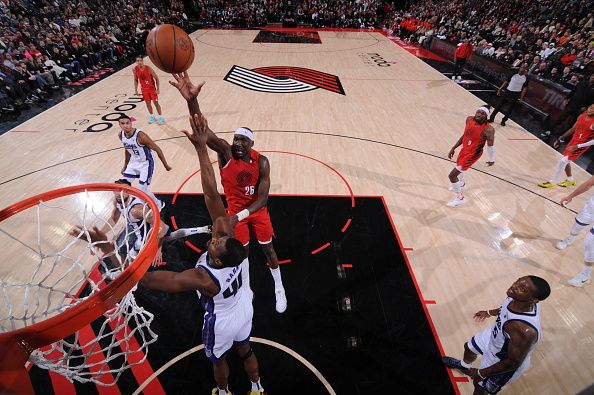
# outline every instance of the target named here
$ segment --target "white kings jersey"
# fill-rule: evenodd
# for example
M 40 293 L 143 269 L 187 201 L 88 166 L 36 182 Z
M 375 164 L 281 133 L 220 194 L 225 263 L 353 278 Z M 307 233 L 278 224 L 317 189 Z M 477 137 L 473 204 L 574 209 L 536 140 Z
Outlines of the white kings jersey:
M 120 138 L 125 148 L 130 155 L 130 161 L 152 161 L 152 153 L 150 149 L 145 145 L 141 145 L 138 141 L 138 136 L 141 130 L 135 129 L 133 134 L 129 139 L 122 130 L 120 133 Z
M 530 355 L 541 338 L 540 314 L 539 305 L 535 303 L 533 311 L 523 313 L 515 312 L 508 307 L 514 299 L 507 297 L 503 303 L 499 314 L 494 324 L 491 329 L 491 336 L 489 340 L 488 352 L 496 357 L 500 360 L 507 359 L 508 347 L 510 339 L 508 334 L 503 330 L 505 323 L 512 321 L 520 321 L 534 328 L 537 332 L 537 339 L 532 345 L 522 365 L 529 366 L 530 360 Z
M 208 265 L 208 251 L 201 255 L 196 264 L 196 268 L 201 268 L 205 269 L 215 283 L 220 286 L 220 291 L 212 298 L 203 295 L 197 290 L 198 296 L 207 314 L 225 315 L 233 312 L 235 308 L 245 303 L 251 303 L 251 295 L 245 290 L 249 288 L 249 284 L 243 284 L 242 275 L 242 271 L 249 270 L 248 257 L 236 267 L 230 267 L 216 268 Z
M 130 195 L 131 199 L 122 205 L 116 201 L 116 208 L 120 211 L 121 215 L 125 218 L 126 224 L 128 228 L 128 232 L 132 232 L 136 237 L 134 238 L 135 242 L 135 246 L 128 246 L 138 252 L 143 246 L 145 237 L 148 233 L 151 225 L 147 223 L 145 217 L 138 219 L 133 217 L 131 211 L 134 206 L 142 205 L 144 214 L 148 214 L 150 212 L 150 208 L 144 200 Z

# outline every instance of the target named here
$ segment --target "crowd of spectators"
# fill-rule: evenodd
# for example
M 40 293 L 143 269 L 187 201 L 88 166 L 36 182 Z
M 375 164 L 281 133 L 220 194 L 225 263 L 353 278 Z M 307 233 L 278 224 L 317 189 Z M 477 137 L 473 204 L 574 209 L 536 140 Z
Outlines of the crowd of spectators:
M 537 78 L 550 80 L 573 90 L 584 76 L 591 75 L 594 67 L 594 18 L 590 0 L 487 0 L 483 1 L 459 0 L 425 0 L 412 2 L 406 9 L 388 13 L 383 21 L 384 27 L 389 28 L 394 35 L 426 45 L 435 37 L 458 43 L 467 37 L 474 47 L 474 52 L 484 56 L 492 57 L 513 67 L 518 67 L 523 63 L 528 63 L 528 73 Z
M 157 0 L 13 0 L 0 2 L 0 107 L 4 113 L 16 111 L 44 101 L 51 91 L 60 89 L 64 84 L 82 79 L 100 69 L 107 68 L 116 69 L 131 64 L 137 54 L 143 54 L 146 36 L 151 28 L 160 23 L 173 23 L 183 26 L 186 20 L 181 1 L 164 2 Z
M 244 27 L 263 26 L 270 23 L 278 23 L 289 19 L 295 22 L 316 27 L 372 28 L 376 26 L 377 21 L 376 12 L 380 2 L 376 0 L 291 0 L 284 2 L 280 0 L 237 0 L 233 1 L 213 0 L 194 0 L 193 5 L 198 10 L 199 20 L 207 25 L 215 27 Z

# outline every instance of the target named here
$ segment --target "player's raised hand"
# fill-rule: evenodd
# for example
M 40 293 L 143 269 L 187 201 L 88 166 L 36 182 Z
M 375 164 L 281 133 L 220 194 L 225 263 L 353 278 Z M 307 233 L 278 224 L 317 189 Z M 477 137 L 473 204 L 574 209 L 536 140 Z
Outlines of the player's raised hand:
M 560 139 L 556 139 L 553 143 L 552 145 L 555 149 L 559 148 L 560 144 Z
M 206 146 L 206 142 L 208 137 L 207 133 L 208 129 L 208 123 L 205 117 L 201 114 L 195 114 L 189 119 L 192 127 L 192 133 L 185 130 L 182 131 L 188 138 L 194 146 Z
M 201 90 L 205 83 L 205 80 L 197 84 L 199 85 L 194 85 L 191 81 L 189 77 L 187 72 L 184 72 L 180 74 L 172 74 L 175 80 L 176 81 L 169 81 L 170 84 L 178 89 L 178 90 L 187 101 L 195 99 L 199 94 Z
M 561 199 L 560 204 L 560 205 L 564 207 L 572 201 L 572 196 L 570 195 L 567 196 Z

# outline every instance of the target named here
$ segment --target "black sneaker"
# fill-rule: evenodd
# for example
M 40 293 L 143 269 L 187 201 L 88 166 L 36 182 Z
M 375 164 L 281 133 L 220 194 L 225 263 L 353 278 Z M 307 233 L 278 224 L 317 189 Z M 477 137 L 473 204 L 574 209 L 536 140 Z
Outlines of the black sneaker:
M 466 368 L 461 365 L 461 361 L 457 359 L 451 357 L 445 356 L 446 357 L 442 357 L 442 361 L 446 366 L 447 367 L 451 369 L 455 369 L 466 375 L 470 375 L 470 369 Z

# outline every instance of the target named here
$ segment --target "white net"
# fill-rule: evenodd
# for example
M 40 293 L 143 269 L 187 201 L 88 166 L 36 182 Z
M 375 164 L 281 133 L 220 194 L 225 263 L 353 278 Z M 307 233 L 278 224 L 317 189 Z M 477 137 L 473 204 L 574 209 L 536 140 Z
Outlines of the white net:
M 16 330 L 42 321 L 63 312 L 95 294 L 116 278 L 136 258 L 148 240 L 152 231 L 148 220 L 151 209 L 146 203 L 124 192 L 85 191 L 38 204 L 5 220 L 0 223 L 0 256 L 3 262 L 11 262 L 15 265 L 0 265 L 0 333 Z M 30 361 L 42 368 L 58 372 L 72 381 L 93 382 L 99 385 L 113 385 L 125 369 L 144 362 L 148 351 L 148 345 L 156 341 L 157 335 L 149 328 L 154 315 L 137 305 L 132 289 L 116 306 L 91 323 L 69 336 L 31 354 Z M 115 242 L 116 252 L 100 257 L 96 248 L 99 244 Z M 91 240 L 96 227 L 107 239 Z M 113 204 L 118 200 L 119 206 Z

